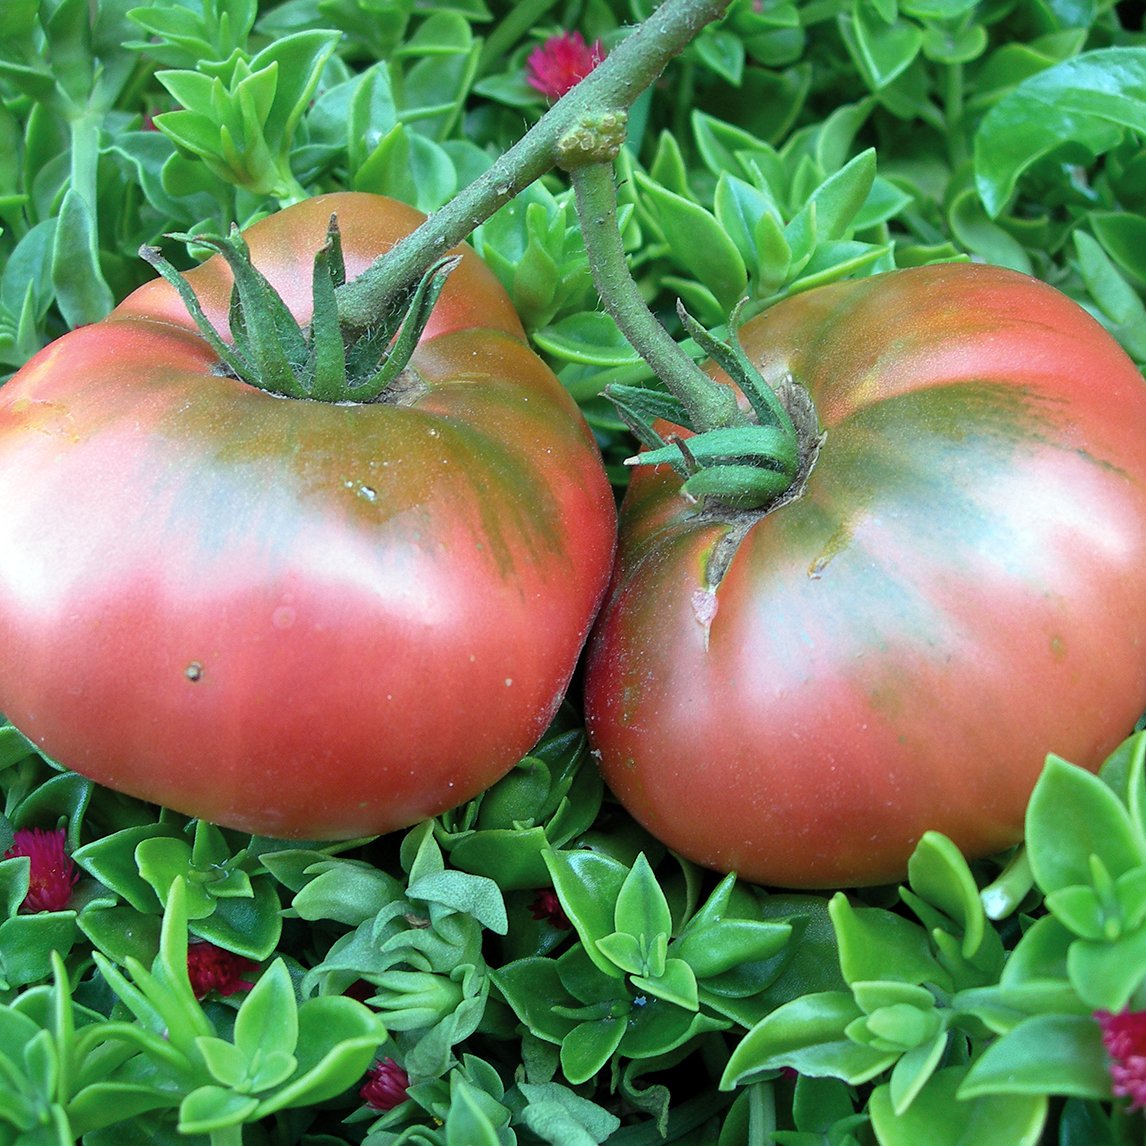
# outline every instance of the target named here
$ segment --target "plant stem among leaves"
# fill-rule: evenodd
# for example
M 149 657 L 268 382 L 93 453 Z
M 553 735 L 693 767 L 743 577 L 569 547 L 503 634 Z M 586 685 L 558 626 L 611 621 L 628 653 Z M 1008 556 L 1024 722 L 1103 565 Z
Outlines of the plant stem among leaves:
M 641 24 L 580 82 L 574 85 L 520 140 L 499 156 L 485 173 L 456 194 L 411 235 L 378 259 L 370 271 L 339 289 L 339 310 L 348 325 L 368 326 L 376 313 L 387 308 L 378 301 L 411 286 L 439 256 L 467 238 L 475 227 L 558 164 L 560 140 L 589 113 L 625 110 L 652 84 L 665 68 L 706 26 L 723 17 L 729 6 L 729 0 L 664 0 L 653 18 Z

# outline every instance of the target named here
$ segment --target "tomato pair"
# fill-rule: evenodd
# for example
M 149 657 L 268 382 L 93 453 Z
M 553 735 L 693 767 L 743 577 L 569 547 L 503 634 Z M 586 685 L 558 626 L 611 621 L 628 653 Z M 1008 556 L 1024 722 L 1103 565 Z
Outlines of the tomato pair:
M 281 837 L 349 837 L 388 831 L 465 801 L 505 773 L 542 733 L 566 689 L 613 567 L 616 516 L 595 443 L 573 403 L 526 340 L 504 292 L 470 251 L 448 281 L 401 381 L 375 402 L 325 402 L 274 397 L 229 375 L 166 281 L 145 285 L 102 322 L 65 335 L 0 391 L 0 709 L 52 757 L 110 787 L 233 827 Z M 920 834 L 939 829 L 974 856 L 1017 841 L 1027 798 L 1049 750 L 1095 768 L 1146 705 L 1146 392 L 1137 369 L 1093 319 L 1053 288 L 1000 268 L 947 264 L 848 282 L 797 295 L 744 326 L 740 339 L 771 384 L 790 376 L 811 395 L 826 437 L 802 493 L 769 513 L 687 502 L 667 465 L 636 472 L 623 507 L 619 556 L 586 662 L 586 721 L 593 747 L 614 794 L 650 831 L 694 861 L 773 885 L 840 886 L 898 879 Z M 416 211 L 370 195 L 312 198 L 249 229 L 251 256 L 302 323 L 310 317 L 312 261 L 336 212 L 351 278 L 419 222 Z M 226 330 L 233 277 L 219 256 L 188 274 L 208 319 Z

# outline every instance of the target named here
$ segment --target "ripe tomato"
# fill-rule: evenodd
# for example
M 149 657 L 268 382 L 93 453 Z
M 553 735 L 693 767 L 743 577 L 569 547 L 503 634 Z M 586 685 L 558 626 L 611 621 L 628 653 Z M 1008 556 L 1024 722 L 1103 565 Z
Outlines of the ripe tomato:
M 692 507 L 678 496 L 680 480 L 666 465 L 636 472 L 622 509 L 617 567 L 585 667 L 587 729 L 608 783 L 622 803 L 661 840 L 699 863 L 775 886 L 822 887 L 881 883 L 903 877 L 913 845 L 927 828 L 945 832 L 972 857 L 1000 850 L 1020 838 L 1026 801 L 1049 751 L 1093 769 L 1129 730 L 1146 704 L 1146 386 L 1131 361 L 1091 317 L 1053 288 L 1005 269 L 964 264 L 898 271 L 795 295 L 743 327 L 745 351 L 773 385 L 789 373 L 811 393 L 826 437 L 803 494 L 765 515 Z
M 361 404 L 284 399 L 219 374 L 214 355 L 166 281 L 144 285 L 103 322 L 76 330 L 47 347 L 0 391 L 0 709 L 50 756 L 105 785 L 227 826 L 281 837 L 334 838 L 386 832 L 458 804 L 492 783 L 532 747 L 559 705 L 608 579 L 615 539 L 615 508 L 595 442 L 566 391 L 529 347 L 505 293 L 468 249 L 446 286 L 395 400 Z M 257 223 L 246 235 L 254 259 L 302 321 L 309 319 L 311 266 L 332 212 L 338 216 L 349 277 L 419 223 L 417 211 L 374 195 L 340 194 L 310 199 Z M 209 317 L 226 324 L 231 274 L 218 256 L 188 275 Z

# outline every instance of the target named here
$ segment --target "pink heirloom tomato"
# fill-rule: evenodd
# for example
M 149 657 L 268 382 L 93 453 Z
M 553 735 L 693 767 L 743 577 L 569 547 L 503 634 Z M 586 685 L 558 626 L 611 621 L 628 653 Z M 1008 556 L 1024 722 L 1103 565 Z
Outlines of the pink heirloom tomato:
M 999 851 L 1020 839 L 1027 800 L 1049 751 L 1093 770 L 1131 729 L 1146 704 L 1146 385 L 1135 366 L 1096 321 L 1067 297 L 1032 278 L 991 266 L 957 264 L 896 271 L 798 294 L 745 324 L 740 333 L 747 355 L 774 387 L 789 374 L 811 394 L 826 436 L 802 494 L 766 514 L 687 504 L 668 465 L 637 469 L 622 508 L 617 566 L 586 660 L 586 718 L 591 741 L 612 792 L 648 830 L 693 861 L 764 884 L 799 887 L 842 887 L 899 880 L 915 843 L 929 828 L 947 834 L 972 858 Z
M 363 403 L 281 398 L 228 376 L 169 283 L 157 278 L 131 295 L 106 320 L 71 332 L 40 352 L 0 392 L 0 710 L 50 756 L 103 785 L 233 828 L 279 837 L 346 838 L 394 830 L 471 798 L 506 772 L 540 737 L 562 699 L 608 578 L 615 541 L 615 506 L 592 434 L 555 376 L 529 348 L 507 295 L 468 247 L 445 287 L 406 371 L 381 400 Z M 350 279 L 422 221 L 418 211 L 382 197 L 348 192 L 310 199 L 258 222 L 245 233 L 254 260 L 302 323 L 310 321 L 312 263 L 335 213 Z M 218 255 L 187 275 L 213 324 L 226 330 L 232 274 Z

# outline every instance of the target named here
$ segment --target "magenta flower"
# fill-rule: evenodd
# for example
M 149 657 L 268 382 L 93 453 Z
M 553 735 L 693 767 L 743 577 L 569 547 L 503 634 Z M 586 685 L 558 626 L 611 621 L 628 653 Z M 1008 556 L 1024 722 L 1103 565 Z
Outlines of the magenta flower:
M 241 976 L 256 969 L 258 964 L 250 959 L 219 947 L 207 941 L 193 940 L 188 945 L 188 976 L 193 991 L 197 999 L 202 999 L 213 992 L 223 996 L 228 996 L 252 988 L 254 984 Z
M 62 830 L 45 830 L 35 828 L 16 830 L 12 845 L 4 852 L 3 859 L 27 856 L 30 863 L 29 888 L 20 909 L 29 913 L 64 910 L 68 904 L 79 875 L 66 849 L 66 833 Z
M 597 66 L 604 58 L 606 53 L 600 39 L 589 47 L 579 31 L 552 36 L 531 52 L 527 60 L 527 83 L 552 101 L 560 98 Z
M 381 1112 L 388 1111 L 396 1107 L 406 1100 L 410 1081 L 408 1074 L 394 1059 L 389 1057 L 375 1063 L 367 1071 L 366 1079 L 359 1092 L 361 1098 L 370 1107 Z
M 566 914 L 554 889 L 546 888 L 538 891 L 530 906 L 530 910 L 532 918 L 539 921 L 545 921 L 557 929 L 568 930 L 573 926 Z
M 1111 1061 L 1109 1068 L 1114 1096 L 1130 1098 L 1129 1110 L 1146 1108 L 1146 1011 L 1126 1011 L 1116 1014 L 1106 1011 L 1099 1011 L 1094 1014 L 1101 1029 L 1104 1046 Z

